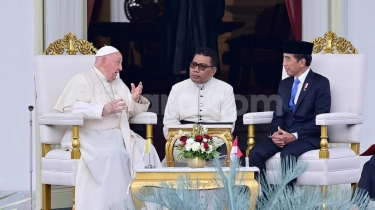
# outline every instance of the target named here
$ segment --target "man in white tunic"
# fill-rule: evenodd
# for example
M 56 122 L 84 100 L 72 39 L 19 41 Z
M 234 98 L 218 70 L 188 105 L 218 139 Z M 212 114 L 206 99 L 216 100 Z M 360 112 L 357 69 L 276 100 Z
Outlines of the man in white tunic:
M 97 51 L 95 64 L 92 68 L 73 77 L 64 90 L 55 107 L 56 111 L 67 113 L 81 113 L 84 118 L 84 123 L 80 128 L 80 149 L 82 154 L 78 167 L 76 181 L 76 193 L 75 198 L 77 210 L 107 210 L 111 205 L 126 203 L 129 209 L 134 208 L 128 188 L 131 181 L 134 176 L 134 169 L 144 167 L 143 155 L 146 141 L 129 129 L 128 118 L 148 110 L 149 101 L 141 95 L 142 91 L 142 82 L 136 87 L 132 84 L 131 90 L 119 79 L 118 74 L 122 69 L 122 55 L 115 47 L 106 46 Z M 62 142 L 62 148 L 71 148 L 72 129 L 68 129 Z M 162 167 L 155 149 L 151 146 L 151 163 L 157 167 Z M 145 158 L 147 165 L 149 158 Z
M 178 83 L 173 86 L 168 98 L 167 104 L 165 110 L 163 122 L 164 126 L 163 130 L 165 138 L 168 136 L 168 125 L 176 125 L 190 123 L 204 123 L 211 122 L 216 123 L 220 122 L 234 125 L 237 118 L 236 105 L 232 86 L 224 82 L 213 77 L 216 72 L 218 63 L 218 57 L 216 52 L 209 48 L 201 48 L 196 50 L 195 55 L 190 65 L 190 78 Z M 186 160 L 181 163 L 175 162 L 175 166 L 186 166 Z M 218 140 L 216 144 L 225 146 L 223 140 Z M 174 157 L 177 157 L 179 151 L 174 150 Z M 163 166 L 167 165 L 165 159 L 163 161 Z M 223 158 L 222 165 L 225 161 L 225 158 Z M 222 149 L 221 151 L 226 151 L 226 149 Z M 211 163 L 206 164 L 211 165 Z

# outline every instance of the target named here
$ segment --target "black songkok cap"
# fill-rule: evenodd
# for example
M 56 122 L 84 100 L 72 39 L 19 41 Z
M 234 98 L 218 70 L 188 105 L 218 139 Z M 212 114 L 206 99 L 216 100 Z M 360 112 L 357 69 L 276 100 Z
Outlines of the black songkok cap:
M 299 41 L 284 41 L 283 47 L 283 51 L 284 53 L 295 54 L 302 54 L 311 55 L 312 53 L 314 44 L 309 42 Z

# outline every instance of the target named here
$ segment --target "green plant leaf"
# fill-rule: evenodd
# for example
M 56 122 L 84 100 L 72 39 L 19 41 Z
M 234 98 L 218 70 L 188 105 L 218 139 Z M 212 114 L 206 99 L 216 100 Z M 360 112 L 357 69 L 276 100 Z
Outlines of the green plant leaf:
M 12 193 L 8 195 L 1 197 L 0 196 L 0 200 L 2 200 L 13 195 L 17 193 L 18 192 L 13 192 L 15 193 Z

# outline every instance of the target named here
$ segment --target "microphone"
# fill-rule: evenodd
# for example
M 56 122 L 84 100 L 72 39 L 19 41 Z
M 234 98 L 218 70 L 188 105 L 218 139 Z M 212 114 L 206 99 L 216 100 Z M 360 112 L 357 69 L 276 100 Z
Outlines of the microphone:
M 32 183 L 33 165 L 33 148 L 33 144 L 32 139 L 33 141 L 32 134 L 32 112 L 34 108 L 34 106 L 30 106 L 32 105 L 28 106 L 28 110 L 30 111 L 30 117 L 29 121 L 30 125 L 30 132 L 29 153 L 30 157 L 29 155 L 30 160 L 29 164 L 30 180 L 30 209 L 32 210 L 33 208 L 33 199 L 32 194 L 33 196 L 32 189 Z

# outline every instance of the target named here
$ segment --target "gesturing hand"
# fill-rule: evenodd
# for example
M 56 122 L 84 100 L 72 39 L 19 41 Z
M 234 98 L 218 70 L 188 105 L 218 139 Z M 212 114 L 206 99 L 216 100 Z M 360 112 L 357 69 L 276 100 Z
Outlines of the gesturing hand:
M 132 82 L 131 85 L 131 89 L 132 99 L 137 102 L 138 102 L 139 98 L 139 97 L 142 93 L 143 85 L 142 87 L 142 83 L 141 81 L 137 87 L 135 87 L 135 86 Z
M 126 109 L 127 107 L 126 103 L 121 99 L 117 99 L 117 100 L 112 101 L 103 106 L 102 116 L 118 113 L 119 113 Z

